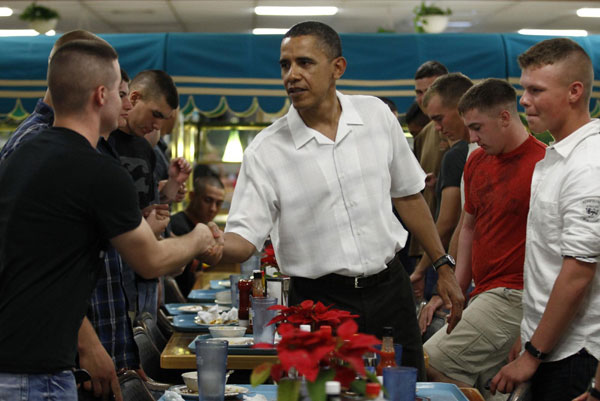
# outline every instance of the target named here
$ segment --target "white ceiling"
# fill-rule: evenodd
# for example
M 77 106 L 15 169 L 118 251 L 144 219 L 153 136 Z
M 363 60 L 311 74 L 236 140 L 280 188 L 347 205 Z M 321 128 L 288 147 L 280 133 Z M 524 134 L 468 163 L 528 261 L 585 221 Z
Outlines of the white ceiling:
M 285 28 L 305 19 L 317 19 L 330 25 L 340 32 L 376 32 L 380 27 L 397 32 L 413 32 L 412 9 L 421 2 L 410 0 L 301 0 L 146 0 L 42 0 L 37 3 L 56 9 L 62 15 L 56 31 L 63 32 L 79 28 L 99 33 L 191 32 L 248 33 L 255 27 Z M 467 21 L 473 25 L 467 28 L 448 28 L 446 32 L 515 32 L 520 28 L 557 29 L 585 29 L 591 34 L 600 34 L 600 20 L 593 18 L 580 18 L 575 13 L 579 7 L 600 7 L 600 1 L 545 1 L 465 0 L 461 1 L 438 0 L 434 3 L 443 8 L 451 8 L 453 12 L 450 22 Z M 253 8 L 258 5 L 331 5 L 339 7 L 338 15 L 329 17 L 274 17 L 253 15 Z M 18 1 L 0 1 L 0 6 L 7 6 L 16 10 L 12 17 L 0 18 L 0 29 L 12 29 L 27 28 L 26 23 L 18 19 L 18 14 L 32 1 L 22 0 Z

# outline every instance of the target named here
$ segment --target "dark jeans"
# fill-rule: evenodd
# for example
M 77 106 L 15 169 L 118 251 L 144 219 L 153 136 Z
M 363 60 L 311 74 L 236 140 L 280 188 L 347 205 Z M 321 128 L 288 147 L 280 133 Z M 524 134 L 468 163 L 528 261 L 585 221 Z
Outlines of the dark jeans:
M 538 369 L 531 380 L 532 401 L 558 401 L 571 400 L 586 391 L 588 385 L 596 370 L 598 362 L 595 358 L 584 350 L 564 359 L 558 361 L 552 362 L 541 363 Z
M 70 370 L 66 370 L 56 374 L 20 374 L 0 373 L 0 401 L 77 401 L 77 391 L 75 381 L 73 374 Z
M 350 286 L 332 285 L 330 281 L 322 279 L 311 279 L 292 277 L 289 295 L 289 305 L 295 305 L 305 300 L 320 301 L 327 306 L 333 304 L 335 308 L 349 311 L 360 316 L 356 320 L 359 326 L 359 332 L 374 335 L 381 339 L 384 326 L 391 326 L 394 330 L 394 342 L 403 345 L 402 361 L 404 366 L 412 366 L 419 369 L 418 381 L 426 381 L 421 337 L 416 315 L 416 308 L 409 277 L 398 258 L 396 258 L 388 264 L 390 271 L 389 279 L 370 287 L 356 289 Z

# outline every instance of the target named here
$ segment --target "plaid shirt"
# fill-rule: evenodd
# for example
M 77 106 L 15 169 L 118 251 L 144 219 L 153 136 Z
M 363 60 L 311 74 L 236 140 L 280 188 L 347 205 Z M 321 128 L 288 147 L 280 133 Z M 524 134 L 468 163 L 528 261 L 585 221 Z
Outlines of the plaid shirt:
M 124 369 L 138 369 L 140 364 L 137 347 L 134 341 L 131 322 L 127 314 L 128 307 L 122 283 L 122 277 L 123 261 L 114 247 L 109 247 L 106 253 L 104 263 L 105 269 L 100 272 L 96 286 L 92 294 L 87 316 L 96 331 L 101 342 L 113 360 L 117 371 Z
M 0 163 L 25 141 L 32 139 L 42 130 L 51 126 L 52 126 L 54 119 L 54 114 L 53 110 L 50 106 L 39 99 L 34 110 L 17 128 L 10 137 L 6 144 L 2 148 L 0 152 Z

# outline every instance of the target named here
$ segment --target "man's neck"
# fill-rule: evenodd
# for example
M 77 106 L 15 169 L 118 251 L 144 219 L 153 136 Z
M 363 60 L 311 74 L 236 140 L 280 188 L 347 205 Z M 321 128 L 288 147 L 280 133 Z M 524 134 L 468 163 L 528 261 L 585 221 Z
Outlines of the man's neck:
M 510 138 L 502 153 L 504 154 L 509 153 L 513 151 L 519 147 L 529 138 L 529 134 L 523 126 L 519 123 L 522 127 L 518 127 L 510 134 L 507 136 Z
M 90 143 L 92 147 L 96 148 L 98 142 L 101 135 L 98 128 L 97 128 L 99 124 L 94 124 L 94 121 L 91 121 L 87 118 L 83 120 L 83 119 L 77 117 L 71 116 L 66 117 L 62 116 L 63 117 L 56 117 L 53 126 L 56 127 L 61 127 L 69 129 L 84 137 Z
M 560 128 L 551 131 L 551 133 L 556 142 L 559 142 L 567 137 L 577 130 L 591 121 L 591 117 L 589 111 L 585 110 L 580 113 L 571 113 L 572 118 L 566 119 Z
M 298 112 L 304 123 L 309 127 L 321 133 L 333 141 L 335 141 L 338 127 L 339 120 L 342 111 L 340 103 L 334 91 L 333 94 L 328 100 L 321 103 L 316 108 L 303 110 Z
M 47 89 L 43 98 L 42 101 L 46 104 L 52 108 L 53 108 L 53 106 L 49 89 Z

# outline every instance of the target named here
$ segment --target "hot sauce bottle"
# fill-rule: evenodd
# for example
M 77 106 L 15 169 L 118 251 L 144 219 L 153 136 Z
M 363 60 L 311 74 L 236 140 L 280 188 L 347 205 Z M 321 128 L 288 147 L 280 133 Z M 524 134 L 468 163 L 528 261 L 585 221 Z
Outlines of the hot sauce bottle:
M 243 279 L 238 282 L 239 297 L 239 301 L 238 318 L 240 326 L 248 327 L 249 325 L 250 292 L 252 288 L 252 280 L 243 280 Z
M 396 367 L 394 344 L 393 346 L 393 327 L 384 327 L 383 330 L 382 343 L 380 355 L 380 361 L 376 368 L 377 376 L 382 375 L 383 368 L 388 367 Z

